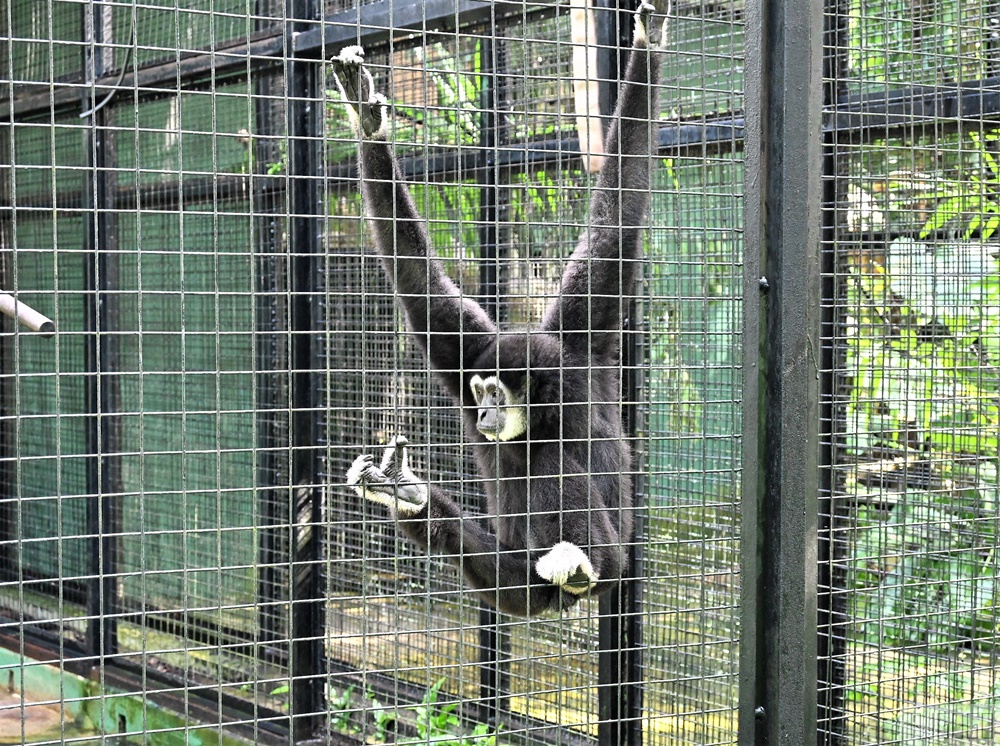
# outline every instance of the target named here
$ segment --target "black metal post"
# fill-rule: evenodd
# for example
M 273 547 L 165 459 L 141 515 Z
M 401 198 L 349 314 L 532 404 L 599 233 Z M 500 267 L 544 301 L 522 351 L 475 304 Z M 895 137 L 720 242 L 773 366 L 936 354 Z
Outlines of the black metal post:
M 846 555 L 844 532 L 838 530 L 838 503 L 834 493 L 833 468 L 836 457 L 835 443 L 839 433 L 843 431 L 837 404 L 837 371 L 844 370 L 844 351 L 836 344 L 838 323 L 837 300 L 842 294 L 837 282 L 837 258 L 835 248 L 837 233 L 837 204 L 842 204 L 840 191 L 846 187 L 846 180 L 838 178 L 837 133 L 825 125 L 822 161 L 823 199 L 821 258 L 820 411 L 818 508 L 819 516 L 817 623 L 818 746 L 835 746 L 843 741 L 846 640 L 844 636 L 846 614 L 844 588 L 846 582 L 843 562 Z M 841 87 L 847 78 L 847 3 L 843 0 L 826 0 L 826 20 L 823 69 L 824 86 L 823 101 L 825 112 L 834 111 L 840 98 Z
M 291 642 L 289 651 L 291 683 L 290 708 L 292 739 L 306 739 L 320 723 L 323 712 L 323 688 L 322 673 L 323 609 L 320 580 L 321 538 L 319 530 L 322 493 L 319 482 L 319 365 L 316 347 L 318 275 L 323 244 L 321 235 L 323 207 L 321 202 L 322 74 L 320 62 L 289 57 L 287 65 L 288 104 L 287 109 L 289 196 L 291 214 L 289 230 L 290 279 L 292 287 L 291 332 L 291 479 L 288 496 L 288 549 L 290 562 L 289 605 Z M 318 9 L 312 0 L 291 0 L 294 22 L 289 24 L 288 51 L 291 56 L 293 33 L 311 28 L 310 20 L 317 17 Z
M 641 643 L 641 556 L 634 541 L 627 549 L 629 557 L 629 571 L 618 588 L 603 595 L 599 603 L 599 638 L 598 743 L 602 746 L 640 746 L 642 742 L 641 714 L 642 700 Z M 617 102 L 621 73 L 625 69 L 632 42 L 632 18 L 635 4 L 627 0 L 597 0 L 594 4 L 598 63 L 600 107 L 606 134 Z M 639 389 L 638 364 L 641 360 L 640 336 L 632 333 L 636 328 L 637 303 L 632 302 L 623 325 L 622 361 L 624 374 L 622 382 L 623 416 L 626 431 L 631 437 L 635 434 L 637 412 L 635 405 Z M 643 486 L 637 481 L 633 488 L 637 500 Z M 642 526 L 636 525 L 636 535 L 641 537 Z
M 502 321 L 508 313 L 505 301 L 507 295 L 506 278 L 503 267 L 506 256 L 506 242 L 501 226 L 506 222 L 509 200 L 498 169 L 497 148 L 507 143 L 506 119 L 502 111 L 506 101 L 505 80 L 505 51 L 502 37 L 483 35 L 480 41 L 480 58 L 482 62 L 480 100 L 480 144 L 477 161 L 477 171 L 480 200 L 480 224 L 479 236 L 481 265 L 479 294 L 482 306 L 495 320 Z
M 18 344 L 18 333 L 13 325 L 11 334 L 0 334 L 0 499 L 0 579 L 16 581 L 20 575 L 15 550 L 15 521 L 17 514 L 15 499 L 18 494 L 15 483 L 17 471 L 16 462 L 16 440 L 17 384 L 14 377 L 17 372 L 14 346 Z M 0 180 L 0 229 L 0 288 L 12 287 L 16 276 L 13 253 L 10 249 L 14 238 L 14 223 L 16 216 L 10 178 L 5 177 Z M 13 163 L 13 139 L 10 135 L 12 122 L 8 120 L 2 123 L 8 127 L 7 151 L 0 155 L 6 162 Z
M 104 666 L 117 649 L 117 606 L 115 575 L 117 564 L 117 487 L 113 414 L 116 410 L 116 387 L 112 372 L 116 357 L 114 331 L 118 315 L 114 290 L 117 285 L 116 236 L 112 197 L 116 187 L 109 182 L 115 162 L 113 132 L 109 125 L 109 107 L 101 107 L 90 115 L 90 127 L 86 130 L 85 143 L 88 159 L 87 182 L 84 190 L 87 227 L 85 234 L 85 327 L 88 333 L 85 348 L 86 387 L 85 392 L 86 410 L 89 414 L 87 433 L 87 530 L 90 547 L 90 564 L 87 588 L 87 650 L 95 665 Z M 94 81 L 104 76 L 114 64 L 112 47 L 105 46 L 112 28 L 113 6 L 100 0 L 83 7 L 85 41 L 83 64 L 87 81 Z M 84 110 L 91 110 L 102 96 L 84 87 L 80 103 Z
M 477 169 L 480 203 L 480 222 L 479 237 L 481 261 L 479 297 L 484 308 L 497 321 L 507 315 L 505 274 L 501 265 L 506 256 L 501 228 L 509 200 L 500 194 L 502 187 L 496 163 L 497 146 L 506 142 L 506 133 L 502 131 L 504 120 L 501 110 L 505 95 L 496 82 L 503 79 L 503 41 L 486 34 L 480 38 L 481 81 L 480 100 L 480 142 Z M 500 623 L 501 617 L 495 609 L 483 603 L 479 613 L 480 696 L 479 717 L 482 722 L 497 723 L 508 708 L 505 693 L 509 690 L 507 669 L 503 662 L 510 648 L 510 639 Z M 488 511 L 484 496 L 483 511 Z
M 740 718 L 739 743 L 799 746 L 816 741 L 817 707 L 817 532 L 820 294 L 821 152 L 823 3 L 790 3 L 779 0 L 750 0 L 746 10 L 746 108 L 743 516 L 743 568 Z
M 290 621 L 282 616 L 288 588 L 284 544 L 286 519 L 281 500 L 290 481 L 290 459 L 276 452 L 275 445 L 284 430 L 283 418 L 292 416 L 283 411 L 281 371 L 291 364 L 290 354 L 278 337 L 289 324 L 290 312 L 284 302 L 287 256 L 279 255 L 283 250 L 279 205 L 285 194 L 276 195 L 268 186 L 261 164 L 271 163 L 282 157 L 275 136 L 283 133 L 285 120 L 278 106 L 283 86 L 276 72 L 259 71 L 253 84 L 256 97 L 254 131 L 246 144 L 251 196 L 256 228 L 255 242 L 258 296 L 255 306 L 255 324 L 257 332 L 257 372 L 256 378 L 258 433 L 257 498 L 261 524 L 259 550 L 258 597 L 259 642 L 265 646 L 264 655 L 270 655 L 285 636 Z M 257 0 L 258 23 L 266 29 L 270 18 L 277 17 L 283 0 Z

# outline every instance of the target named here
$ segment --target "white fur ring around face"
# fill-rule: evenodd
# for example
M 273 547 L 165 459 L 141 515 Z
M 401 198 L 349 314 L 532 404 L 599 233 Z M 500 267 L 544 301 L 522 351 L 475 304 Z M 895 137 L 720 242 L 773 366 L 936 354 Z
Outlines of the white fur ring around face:
M 563 541 L 557 544 L 536 562 L 535 569 L 538 575 L 552 584 L 562 587 L 565 591 L 579 595 L 588 591 L 596 584 L 598 577 L 586 553 L 578 546 L 570 542 Z M 586 576 L 587 582 L 578 584 L 575 579 L 571 585 L 567 585 L 567 581 L 573 576 L 581 573 Z

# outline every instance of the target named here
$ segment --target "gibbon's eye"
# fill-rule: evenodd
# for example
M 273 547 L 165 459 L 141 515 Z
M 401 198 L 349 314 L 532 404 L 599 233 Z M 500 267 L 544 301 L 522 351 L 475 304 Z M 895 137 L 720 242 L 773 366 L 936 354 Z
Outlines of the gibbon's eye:
M 484 383 L 482 378 L 478 375 L 474 375 L 470 380 L 470 387 L 477 405 L 482 402 L 485 395 Z

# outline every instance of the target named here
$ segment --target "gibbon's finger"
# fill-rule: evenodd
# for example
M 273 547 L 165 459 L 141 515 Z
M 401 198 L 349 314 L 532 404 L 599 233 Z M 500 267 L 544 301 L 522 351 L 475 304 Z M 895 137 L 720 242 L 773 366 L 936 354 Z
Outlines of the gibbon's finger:
M 352 465 L 347 471 L 346 478 L 348 486 L 355 487 L 360 485 L 366 473 L 369 469 L 374 467 L 374 458 L 369 454 L 362 454 L 356 458 Z
M 364 91 L 364 84 L 363 75 L 367 73 L 363 65 L 364 57 L 364 49 L 356 44 L 345 48 L 332 59 L 332 65 L 335 73 L 334 78 L 340 92 L 346 103 L 356 106 L 367 101 L 368 96 Z

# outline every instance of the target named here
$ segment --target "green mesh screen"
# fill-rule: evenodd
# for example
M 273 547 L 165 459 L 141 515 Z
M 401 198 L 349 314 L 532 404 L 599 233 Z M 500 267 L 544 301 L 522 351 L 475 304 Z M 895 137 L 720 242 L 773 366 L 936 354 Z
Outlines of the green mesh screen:
M 71 170 L 83 161 L 80 135 L 72 121 L 61 120 L 56 126 L 38 124 L 7 128 L 0 135 L 0 149 L 17 157 L 6 192 L 24 206 L 6 226 L 4 239 L 10 249 L 5 277 L 17 291 L 18 298 L 53 319 L 64 332 L 56 341 L 25 332 L 17 336 L 6 365 L 22 374 L 4 384 L 9 410 L 19 414 L 8 431 L 19 455 L 9 473 L 13 481 L 3 486 L 5 496 L 19 498 L 19 510 L 13 513 L 14 536 L 20 537 L 13 558 L 26 581 L 79 582 L 88 572 L 86 533 L 86 476 L 87 432 L 84 367 L 84 312 L 88 282 L 86 257 L 83 253 L 85 222 L 80 212 L 68 211 L 54 213 L 49 209 L 56 189 L 78 192 L 84 180 Z M 6 318 L 4 330 L 15 328 Z
M 659 743 L 725 743 L 734 738 L 738 679 L 739 566 L 741 398 L 742 261 L 741 210 L 742 163 L 736 156 L 717 156 L 705 159 L 685 158 L 665 160 L 658 172 L 652 207 L 656 229 L 651 234 L 645 303 L 647 333 L 644 342 L 648 367 L 645 375 L 643 432 L 646 467 L 644 498 L 648 506 L 644 566 L 648 580 L 645 595 L 648 680 L 661 682 L 647 690 L 646 706 Z
M 3 5 L 4 11 L 0 16 L 0 49 L 4 67 L 9 67 L 9 79 L 19 82 L 59 80 L 79 73 L 83 63 L 83 16 L 80 3 L 73 0 L 11 0 Z
M 246 217 L 202 208 L 178 214 L 143 214 L 121 226 L 120 287 L 122 438 L 127 447 L 121 460 L 124 522 L 133 528 L 122 540 L 124 571 L 135 574 L 125 580 L 125 594 L 135 602 L 166 608 L 247 604 L 227 614 L 228 626 L 253 627 L 256 572 L 252 567 L 256 551 L 254 490 L 256 473 L 253 451 L 254 413 L 253 262 L 247 250 L 251 233 Z

